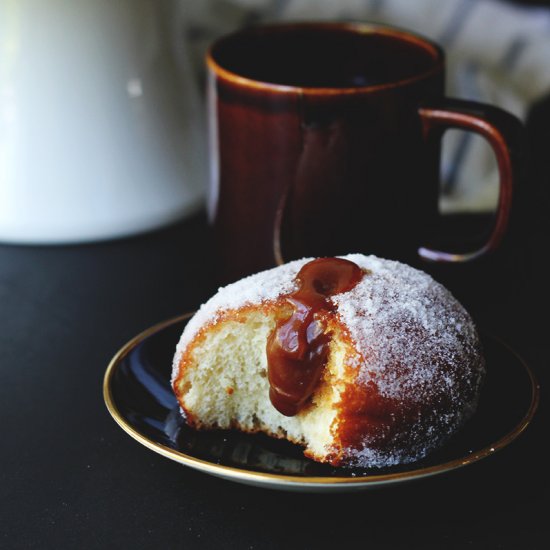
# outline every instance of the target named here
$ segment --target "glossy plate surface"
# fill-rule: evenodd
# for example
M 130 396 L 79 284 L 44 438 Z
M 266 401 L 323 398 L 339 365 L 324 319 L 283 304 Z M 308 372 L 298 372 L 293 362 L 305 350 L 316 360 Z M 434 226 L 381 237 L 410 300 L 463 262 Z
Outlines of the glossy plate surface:
M 127 343 L 112 359 L 104 378 L 104 398 L 111 415 L 126 432 L 147 447 L 169 458 L 201 471 L 234 481 L 278 489 L 302 491 L 347 491 L 371 488 L 392 483 L 408 481 L 445 472 L 474 462 L 492 454 L 513 441 L 528 425 L 537 407 L 539 395 L 538 385 L 529 367 L 506 345 L 492 337 L 483 337 L 488 373 L 478 409 L 474 418 L 439 451 L 414 464 L 383 469 L 343 469 L 320 464 L 304 457 L 300 448 L 286 441 L 276 440 L 260 434 L 253 435 L 230 431 L 198 432 L 186 426 L 170 386 L 171 364 L 176 344 L 191 314 L 187 314 L 151 327 Z

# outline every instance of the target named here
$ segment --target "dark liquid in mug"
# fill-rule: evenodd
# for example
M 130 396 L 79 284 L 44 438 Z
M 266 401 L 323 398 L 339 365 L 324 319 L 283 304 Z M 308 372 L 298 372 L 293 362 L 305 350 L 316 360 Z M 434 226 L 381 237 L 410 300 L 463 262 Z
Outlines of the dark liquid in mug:
M 380 34 L 365 34 L 331 30 L 329 41 L 323 29 L 307 28 L 289 28 L 285 31 L 270 32 L 269 27 L 242 35 L 239 40 L 223 41 L 211 52 L 216 62 L 227 70 L 253 80 L 276 84 L 312 88 L 348 88 L 381 85 L 405 80 L 430 70 L 434 63 L 433 54 L 421 46 Z

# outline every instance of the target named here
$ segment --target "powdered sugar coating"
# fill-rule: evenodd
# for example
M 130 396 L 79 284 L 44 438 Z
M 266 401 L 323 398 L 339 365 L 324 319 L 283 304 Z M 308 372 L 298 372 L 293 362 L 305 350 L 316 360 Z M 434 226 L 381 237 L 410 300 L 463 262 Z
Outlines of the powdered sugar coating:
M 382 467 L 417 460 L 442 443 L 474 412 L 484 374 L 484 364 L 474 323 L 467 312 L 448 290 L 425 273 L 399 262 L 358 254 L 341 257 L 357 264 L 366 272 L 362 279 L 351 291 L 330 297 L 336 313 L 354 343 L 357 353 L 356 359 L 349 366 L 357 370 L 354 384 L 358 387 L 376 387 L 376 398 L 384 401 L 386 410 L 395 411 L 402 418 L 393 419 L 394 411 L 384 421 L 387 435 L 381 446 L 379 434 L 365 432 L 362 439 L 346 446 L 347 466 Z M 220 289 L 216 295 L 206 302 L 189 322 L 178 344 L 173 367 L 173 380 L 177 373 L 183 352 L 202 327 L 215 322 L 224 312 L 273 301 L 297 289 L 296 274 L 312 258 L 305 258 L 248 277 Z
M 363 363 L 357 381 L 365 384 L 372 380 L 376 384 L 381 395 L 390 398 L 405 398 L 416 401 L 425 401 L 427 395 L 432 394 L 434 387 L 443 388 L 451 400 L 461 398 L 454 366 L 459 366 L 462 372 L 465 367 L 464 362 L 477 354 L 479 345 L 477 333 L 472 319 L 463 307 L 445 287 L 435 281 L 428 274 L 398 262 L 355 254 L 344 257 L 370 272 L 349 292 L 332 297 L 332 301 L 337 307 L 337 312 L 353 339 L 359 352 L 367 361 Z M 478 369 L 477 360 L 471 367 Z

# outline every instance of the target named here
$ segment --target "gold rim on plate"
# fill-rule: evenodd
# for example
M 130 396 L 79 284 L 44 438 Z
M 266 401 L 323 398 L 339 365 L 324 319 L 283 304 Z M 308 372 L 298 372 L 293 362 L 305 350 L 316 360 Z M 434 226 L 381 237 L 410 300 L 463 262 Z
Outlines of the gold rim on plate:
M 168 458 L 197 470 L 219 477 L 257 485 L 283 485 L 300 487 L 355 486 L 373 486 L 417 479 L 451 471 L 476 462 L 495 453 L 508 445 L 523 433 L 532 420 L 539 403 L 540 388 L 535 375 L 520 355 L 498 338 L 492 337 L 514 355 L 528 374 L 531 385 L 531 400 L 528 410 L 518 424 L 508 433 L 496 441 L 471 454 L 437 465 L 400 472 L 385 474 L 351 477 L 316 477 L 298 476 L 251 471 L 235 467 L 222 465 L 203 460 L 165 446 L 143 435 L 131 426 L 121 414 L 114 401 L 111 386 L 112 377 L 124 357 L 138 345 L 152 335 L 170 326 L 190 318 L 195 312 L 190 312 L 158 323 L 140 333 L 129 341 L 117 352 L 108 365 L 103 382 L 103 395 L 108 411 L 119 426 L 133 438 L 146 447 Z

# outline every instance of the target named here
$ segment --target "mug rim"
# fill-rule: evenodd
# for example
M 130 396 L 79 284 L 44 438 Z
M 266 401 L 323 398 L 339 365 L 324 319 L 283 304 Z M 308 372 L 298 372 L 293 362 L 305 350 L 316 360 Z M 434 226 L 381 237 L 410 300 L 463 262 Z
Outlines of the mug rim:
M 280 93 L 294 93 L 298 92 L 316 95 L 354 95 L 397 88 L 421 81 L 443 71 L 444 63 L 444 51 L 438 44 L 419 34 L 393 26 L 367 22 L 293 22 L 291 23 L 271 23 L 251 26 L 225 35 L 219 38 L 210 45 L 206 54 L 206 63 L 208 68 L 219 77 L 243 87 Z M 301 29 L 322 29 L 330 31 L 344 31 L 356 34 L 371 34 L 386 36 L 410 43 L 422 48 L 432 57 L 433 63 L 429 68 L 412 76 L 388 82 L 363 86 L 343 87 L 320 86 L 310 87 L 276 83 L 256 79 L 241 75 L 234 71 L 225 68 L 215 60 L 215 50 L 225 43 L 242 36 L 251 35 L 261 32 L 271 32 L 292 31 Z

